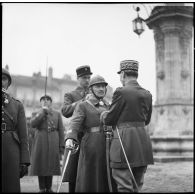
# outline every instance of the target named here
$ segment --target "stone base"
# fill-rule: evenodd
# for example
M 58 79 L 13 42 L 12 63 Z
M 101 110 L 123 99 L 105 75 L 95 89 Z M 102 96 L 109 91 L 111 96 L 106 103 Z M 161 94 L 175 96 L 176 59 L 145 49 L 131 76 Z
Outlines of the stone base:
M 178 156 L 154 156 L 154 162 L 164 162 L 162 163 L 166 162 L 170 162 L 185 161 L 193 161 L 194 158 L 189 156 L 190 157 Z
M 161 136 L 152 136 L 151 138 L 154 156 L 154 161 L 157 162 L 166 162 L 185 161 L 192 161 L 193 159 L 193 137 L 191 136 L 179 136 L 175 137 Z

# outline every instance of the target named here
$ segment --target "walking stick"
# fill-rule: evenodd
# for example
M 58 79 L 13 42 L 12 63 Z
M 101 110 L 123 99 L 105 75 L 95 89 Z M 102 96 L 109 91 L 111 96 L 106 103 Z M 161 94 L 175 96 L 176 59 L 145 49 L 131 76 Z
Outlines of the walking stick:
M 69 150 L 68 153 L 65 164 L 63 170 L 61 180 L 57 190 L 57 193 L 59 193 L 63 180 L 66 169 L 66 168 L 68 164 L 71 153 L 71 150 Z
M 138 193 L 138 187 L 135 179 L 133 174 L 128 160 L 123 146 L 122 141 L 120 136 L 119 131 L 116 125 L 116 129 L 119 139 L 123 152 L 123 153 L 125 157 L 126 163 L 127 161 L 128 168 L 130 172 L 130 174 L 136 187 Z

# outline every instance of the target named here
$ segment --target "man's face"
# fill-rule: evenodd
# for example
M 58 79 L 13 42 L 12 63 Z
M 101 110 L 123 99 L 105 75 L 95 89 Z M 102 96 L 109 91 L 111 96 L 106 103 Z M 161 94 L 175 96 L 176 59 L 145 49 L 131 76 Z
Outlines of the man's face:
M 9 81 L 8 77 L 4 74 L 2 74 L 2 88 L 7 89 L 9 85 Z
M 52 103 L 51 104 L 51 100 L 47 98 L 45 98 L 41 100 L 41 105 L 42 107 L 46 107 L 50 108 Z
M 86 88 L 89 86 L 89 82 L 90 82 L 91 75 L 86 75 L 82 76 L 77 78 L 77 79 L 79 83 L 80 86 Z
M 97 97 L 102 98 L 106 95 L 106 85 L 104 84 L 96 84 L 92 86 L 93 91 Z

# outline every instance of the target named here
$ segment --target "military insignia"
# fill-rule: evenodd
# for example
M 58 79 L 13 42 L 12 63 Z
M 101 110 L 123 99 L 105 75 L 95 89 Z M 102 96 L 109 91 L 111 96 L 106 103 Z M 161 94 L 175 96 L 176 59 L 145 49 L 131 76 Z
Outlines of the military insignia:
M 102 102 L 101 100 L 99 103 L 100 106 L 103 106 L 104 104 L 103 100 Z

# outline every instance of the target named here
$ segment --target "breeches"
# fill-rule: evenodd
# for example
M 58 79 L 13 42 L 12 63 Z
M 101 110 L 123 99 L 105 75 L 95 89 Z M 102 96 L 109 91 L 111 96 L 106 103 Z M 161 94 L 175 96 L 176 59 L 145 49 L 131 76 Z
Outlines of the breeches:
M 134 183 L 131 175 L 129 169 L 112 169 L 112 175 L 117 185 L 117 189 L 119 193 L 124 192 L 137 192 L 140 191 L 143 185 L 144 177 L 145 171 L 146 173 L 147 166 L 144 166 L 140 167 L 136 167 L 132 168 L 132 171 L 138 187 L 138 191 L 137 191 L 136 187 Z

